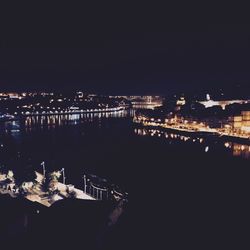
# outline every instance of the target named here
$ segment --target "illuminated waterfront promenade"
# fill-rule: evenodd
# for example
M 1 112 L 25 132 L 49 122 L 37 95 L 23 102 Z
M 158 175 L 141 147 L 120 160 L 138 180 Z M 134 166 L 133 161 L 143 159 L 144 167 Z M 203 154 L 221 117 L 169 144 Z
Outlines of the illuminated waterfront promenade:
M 148 118 L 141 116 L 135 116 L 134 120 L 133 121 L 143 126 L 159 128 L 164 129 L 168 129 L 173 131 L 180 132 L 195 134 L 199 134 L 200 136 L 213 135 L 220 137 L 225 137 L 228 139 L 233 139 L 231 140 L 238 139 L 243 140 L 247 142 L 250 142 L 250 134 L 248 133 L 240 133 L 236 131 L 230 131 L 223 128 L 210 128 L 209 126 L 202 122 L 198 122 L 194 121 L 191 122 L 187 120 L 178 118 L 166 119 L 163 123 L 161 119 Z
M 26 116 L 31 116 L 48 115 L 54 115 L 63 114 L 61 115 L 68 114 L 79 114 L 99 113 L 106 113 L 121 112 L 125 110 L 125 108 L 123 107 L 115 107 L 113 108 L 95 109 L 91 109 L 81 110 L 77 109 L 69 110 L 54 110 L 44 111 L 38 112 L 40 111 L 32 112 L 27 111 L 25 112 L 21 112 L 21 115 Z M 15 113 L 15 115 L 18 115 L 18 113 Z

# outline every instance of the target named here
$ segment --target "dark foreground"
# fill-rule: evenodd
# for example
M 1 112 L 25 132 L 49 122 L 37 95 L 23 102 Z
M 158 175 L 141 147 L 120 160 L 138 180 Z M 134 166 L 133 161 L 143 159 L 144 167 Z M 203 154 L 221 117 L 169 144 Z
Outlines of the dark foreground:
M 143 144 L 149 146 L 130 154 L 134 157 L 133 164 L 134 168 L 130 180 L 130 191 L 133 195 L 130 200 L 129 207 L 114 227 L 107 227 L 107 218 L 110 212 L 111 204 L 70 200 L 58 204 L 49 209 L 40 208 L 39 213 L 29 205 L 22 206 L 23 202 L 13 199 L 9 201 L 10 207 L 2 209 L 8 203 L 1 201 L 1 210 L 3 219 L 6 223 L 7 227 L 1 224 L 1 235 L 4 240 L 10 246 L 23 244 L 28 249 L 36 249 L 38 245 L 44 249 L 157 249 L 163 248 L 168 249 L 180 249 L 187 248 L 198 249 L 211 248 L 220 249 L 228 247 L 239 248 L 243 245 L 249 244 L 249 179 L 250 172 L 248 160 L 230 157 L 217 152 L 201 152 L 193 147 L 191 151 L 179 151 L 180 144 L 177 151 L 177 145 L 166 145 L 162 148 L 162 141 L 156 139 L 153 149 L 150 145 L 152 141 L 142 137 Z M 9 217 L 15 226 L 27 212 L 32 215 L 30 220 L 21 222 L 27 225 L 24 231 L 17 226 L 10 227 Z M 123 165 L 128 164 L 131 158 L 123 159 Z M 123 178 L 129 178 L 131 172 Z
M 2 216 L 0 230 L 2 246 L 8 247 L 8 249 L 80 249 L 108 249 L 116 249 L 120 242 L 123 242 L 125 238 L 121 226 L 126 216 L 126 211 L 119 217 L 119 221 L 115 221 L 117 215 L 114 204 L 110 202 L 94 201 L 88 201 L 69 199 L 57 202 L 52 207 L 48 208 L 35 203 L 31 203 L 26 200 L 18 198 L 14 199 L 4 195 L 0 197 L 1 212 Z M 112 220 L 109 217 L 113 213 Z
M 180 145 L 171 144 L 171 146 L 159 147 L 154 151 L 144 151 L 141 155 L 146 163 L 145 168 L 145 172 L 140 176 L 143 180 L 144 187 L 137 185 L 141 203 L 140 206 L 137 200 L 138 228 L 137 233 L 141 246 L 145 246 L 151 249 L 159 249 L 163 246 L 167 249 L 224 249 L 230 247 L 235 249 L 244 246 L 249 246 L 250 205 L 249 198 L 250 185 L 249 178 L 250 174 L 249 161 L 231 157 L 216 150 L 210 150 L 206 153 L 201 149 L 190 146 L 189 151 L 186 147 L 180 152 Z M 149 172 L 148 165 L 154 166 Z M 155 144 L 163 144 L 160 140 Z M 138 229 L 143 227 L 143 231 Z

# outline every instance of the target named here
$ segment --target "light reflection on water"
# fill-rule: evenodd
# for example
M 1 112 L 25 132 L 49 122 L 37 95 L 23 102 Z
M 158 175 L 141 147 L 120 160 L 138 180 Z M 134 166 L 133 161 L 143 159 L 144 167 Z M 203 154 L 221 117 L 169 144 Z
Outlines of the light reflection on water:
M 248 145 L 241 144 L 237 143 L 227 142 L 224 144 L 226 148 L 227 148 L 231 151 L 234 156 L 239 156 L 243 158 L 250 159 L 250 146 Z
M 5 122 L 0 124 L 0 129 L 2 134 L 7 133 L 14 137 L 17 141 L 21 140 L 22 136 L 22 132 L 31 132 L 37 130 L 52 130 L 62 126 L 82 124 L 83 123 L 89 123 L 97 121 L 102 119 L 109 118 L 120 118 L 133 117 L 135 110 L 126 110 L 128 111 L 109 113 L 81 114 L 54 115 L 42 116 L 28 116 L 23 120 L 11 121 Z M 194 144 L 201 144 L 202 148 L 204 148 L 208 145 L 206 139 L 198 137 L 191 137 L 187 135 L 182 135 L 169 132 L 164 132 L 160 130 L 156 129 L 152 129 L 144 128 L 140 129 L 134 129 L 134 134 L 142 136 L 151 136 L 161 138 L 171 141 L 173 140 L 183 142 L 190 142 Z M 223 141 L 219 143 L 221 144 L 225 151 L 229 152 L 231 155 L 241 157 L 246 159 L 250 159 L 250 146 L 239 143 Z M 217 146 L 212 143 L 211 148 L 216 148 Z
M 93 119 L 100 118 L 108 118 L 113 117 L 117 118 L 126 117 L 131 115 L 130 112 L 132 111 L 117 111 L 119 112 L 105 113 L 101 113 L 81 114 L 72 114 L 56 115 L 36 116 L 30 116 L 26 117 L 25 122 L 25 126 L 27 127 L 37 125 L 47 125 L 45 126 L 55 125 L 57 126 L 71 124 L 77 124 L 83 122 L 89 121 L 93 121 Z
M 72 114 L 52 115 L 32 116 L 28 116 L 23 120 L 14 121 L 2 123 L 1 127 L 2 131 L 10 133 L 16 136 L 17 133 L 24 129 L 27 132 L 37 129 L 54 129 L 61 126 L 70 125 L 76 125 L 81 123 L 90 122 L 96 121 L 96 119 L 115 118 L 132 117 L 136 111 L 132 110 L 126 110 L 124 111 L 120 111 L 108 113 L 98 113 Z
M 133 117 L 136 110 L 130 109 L 121 111 L 106 113 L 95 113 L 69 114 L 47 115 L 27 116 L 22 119 L 17 120 L 13 121 L 6 121 L 0 123 L 0 132 L 2 135 L 7 134 L 12 136 L 17 141 L 21 141 L 23 131 L 24 132 L 29 133 L 33 131 L 40 130 L 51 130 L 56 129 L 60 127 L 71 125 L 75 125 L 79 124 L 96 122 L 97 120 L 113 118 L 118 118 Z
M 170 140 L 179 140 L 185 142 L 197 143 L 206 145 L 206 141 L 202 138 L 196 137 L 191 137 L 184 135 L 177 134 L 168 132 L 164 132 L 157 129 L 147 129 L 145 128 L 141 129 L 137 129 L 137 128 L 133 130 L 135 134 L 141 136 L 147 136 L 164 138 Z M 228 151 L 231 155 L 244 158 L 246 159 L 250 159 L 250 145 L 248 145 L 232 142 L 223 142 L 223 145 L 224 149 Z
M 96 155 L 104 155 L 105 149 L 97 146 L 105 141 L 105 148 L 113 148 L 115 144 L 103 138 L 112 138 L 120 134 L 120 126 L 127 131 L 131 132 L 129 124 L 132 124 L 132 117 L 135 110 L 128 110 L 122 112 L 86 114 L 63 114 L 43 116 L 28 116 L 15 121 L 10 121 L 0 122 L 0 144 L 3 143 L 4 147 L 0 151 L 0 163 L 7 168 L 16 170 L 23 167 L 26 169 L 26 162 L 29 162 L 35 170 L 41 172 L 40 163 L 45 160 L 48 171 L 65 168 L 68 175 L 68 183 L 81 184 L 81 175 L 84 171 L 97 174 L 101 176 L 110 176 L 115 179 L 119 174 L 112 170 L 113 165 L 106 167 L 111 169 L 103 172 L 102 164 Z M 125 141 L 128 138 L 124 136 Z

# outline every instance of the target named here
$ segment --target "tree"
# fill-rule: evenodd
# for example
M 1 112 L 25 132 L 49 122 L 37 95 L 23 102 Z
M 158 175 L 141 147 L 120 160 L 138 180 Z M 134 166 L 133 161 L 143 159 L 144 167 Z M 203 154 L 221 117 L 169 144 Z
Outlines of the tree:
M 45 192 L 49 192 L 52 191 L 53 187 L 53 184 L 56 182 L 58 182 L 58 178 L 59 179 L 61 175 L 61 171 L 54 171 L 54 172 L 46 174 L 46 176 L 43 183 L 42 184 L 42 188 Z

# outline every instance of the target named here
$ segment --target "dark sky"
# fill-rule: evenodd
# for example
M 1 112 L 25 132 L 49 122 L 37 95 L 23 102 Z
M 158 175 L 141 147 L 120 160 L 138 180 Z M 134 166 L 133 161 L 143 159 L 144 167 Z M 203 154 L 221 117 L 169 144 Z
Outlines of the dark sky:
M 96 3 L 96 6 L 87 7 L 73 6 L 33 6 L 32 11 L 20 9 L 18 5 L 1 18 L 0 83 L 1 89 L 11 89 L 15 90 L 30 89 L 66 89 L 76 88 L 92 92 L 128 94 L 142 94 L 146 93 L 159 94 L 164 94 L 170 91 L 192 91 L 239 85 L 247 87 L 250 81 L 250 26 L 246 24 L 236 24 L 232 21 L 206 19 L 210 11 L 201 12 L 195 16 L 184 7 L 176 12 L 159 7 L 154 8 L 149 5 L 144 8 L 140 6 L 112 6 L 100 5 Z

